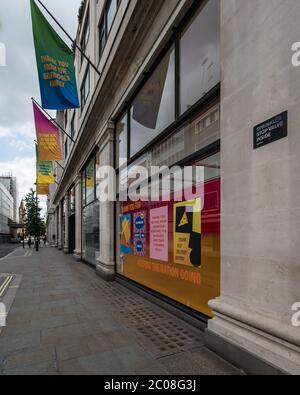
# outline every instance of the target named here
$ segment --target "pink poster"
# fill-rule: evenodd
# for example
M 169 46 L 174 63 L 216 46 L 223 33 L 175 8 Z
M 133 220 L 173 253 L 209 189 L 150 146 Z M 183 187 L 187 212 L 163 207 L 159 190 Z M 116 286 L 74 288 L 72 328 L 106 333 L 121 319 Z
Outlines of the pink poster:
M 168 206 L 150 210 L 150 258 L 156 260 L 168 262 Z

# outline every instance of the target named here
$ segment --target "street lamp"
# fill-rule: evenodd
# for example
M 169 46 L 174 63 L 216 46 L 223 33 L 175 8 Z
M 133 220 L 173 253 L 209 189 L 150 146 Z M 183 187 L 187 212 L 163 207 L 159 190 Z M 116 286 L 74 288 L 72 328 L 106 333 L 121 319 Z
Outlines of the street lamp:
M 25 249 L 25 213 L 23 210 L 22 217 L 22 221 L 23 223 L 22 222 L 23 228 L 23 249 Z
M 37 230 L 37 234 L 35 244 L 35 248 L 38 253 L 39 249 L 39 238 L 38 221 L 38 198 L 37 183 L 35 183 L 36 187 L 36 220 Z

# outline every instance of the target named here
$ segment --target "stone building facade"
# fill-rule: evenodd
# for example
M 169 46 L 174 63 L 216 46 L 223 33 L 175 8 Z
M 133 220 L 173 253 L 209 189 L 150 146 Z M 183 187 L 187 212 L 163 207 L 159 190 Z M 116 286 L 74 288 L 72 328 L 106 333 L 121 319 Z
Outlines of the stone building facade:
M 300 251 L 298 242 L 300 234 L 299 171 L 300 127 L 300 70 L 292 64 L 292 44 L 300 40 L 300 3 L 295 0 L 225 0 L 120 0 L 97 1 L 89 0 L 86 6 L 83 20 L 77 34 L 77 42 L 96 66 L 100 76 L 77 51 L 76 58 L 77 79 L 81 100 L 81 109 L 58 114 L 58 121 L 76 142 L 63 138 L 65 161 L 56 167 L 57 185 L 53 186 L 49 200 L 48 235 L 56 247 L 94 266 L 97 273 L 107 280 L 118 280 L 144 291 L 205 325 L 207 346 L 249 373 L 300 373 L 300 329 L 297 325 L 295 303 L 300 302 Z M 136 164 L 148 166 L 199 166 L 203 171 L 202 195 L 197 198 L 176 203 L 173 194 L 170 202 L 102 202 L 99 195 L 100 166 L 113 166 L 122 180 L 124 158 L 130 168 Z M 259 133 L 259 147 L 252 143 Z M 276 132 L 284 133 L 279 140 Z

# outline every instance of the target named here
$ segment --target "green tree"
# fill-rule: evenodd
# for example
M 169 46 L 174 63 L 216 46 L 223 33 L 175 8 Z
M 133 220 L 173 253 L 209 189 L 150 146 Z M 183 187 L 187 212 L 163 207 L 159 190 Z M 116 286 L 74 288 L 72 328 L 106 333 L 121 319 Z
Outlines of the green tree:
M 42 210 L 39 206 L 39 200 L 37 199 L 35 191 L 31 189 L 31 190 L 27 195 L 25 199 L 25 206 L 26 210 L 25 221 L 25 225 L 26 233 L 31 236 L 38 237 L 42 236 L 45 232 L 45 224 L 41 216 L 41 210 Z
M 81 25 L 83 18 L 86 5 L 86 0 L 82 0 L 81 3 L 78 13 L 78 19 L 79 25 Z

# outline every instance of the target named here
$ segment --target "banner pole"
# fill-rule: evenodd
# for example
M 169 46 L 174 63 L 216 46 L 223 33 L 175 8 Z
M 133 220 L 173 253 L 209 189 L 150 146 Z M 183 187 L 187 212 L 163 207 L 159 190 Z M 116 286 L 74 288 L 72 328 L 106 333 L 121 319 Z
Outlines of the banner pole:
M 57 161 L 54 162 L 63 170 L 65 170 L 65 167 L 64 167 Z
M 52 118 L 50 114 L 44 109 L 41 106 L 33 97 L 31 99 L 33 103 L 34 103 L 38 106 L 40 110 L 44 112 L 50 119 L 70 140 L 74 143 L 75 143 L 75 140 L 60 126 L 56 120 Z
M 75 41 L 68 33 L 58 21 L 47 8 L 41 1 L 42 0 L 37 0 L 38 2 L 48 14 L 60 28 L 65 34 L 82 55 L 92 67 L 101 78 L 101 74 L 98 69 L 94 64 L 87 56 L 84 52 L 77 44 Z

